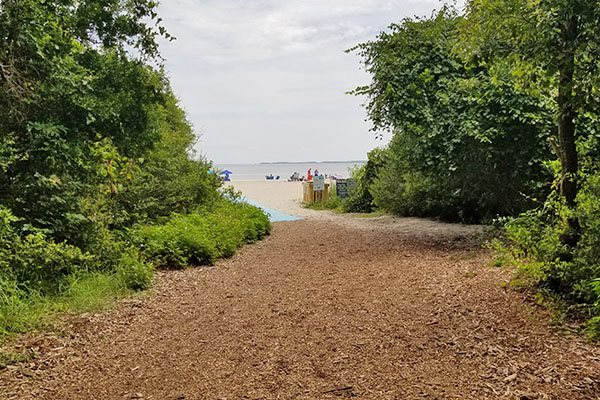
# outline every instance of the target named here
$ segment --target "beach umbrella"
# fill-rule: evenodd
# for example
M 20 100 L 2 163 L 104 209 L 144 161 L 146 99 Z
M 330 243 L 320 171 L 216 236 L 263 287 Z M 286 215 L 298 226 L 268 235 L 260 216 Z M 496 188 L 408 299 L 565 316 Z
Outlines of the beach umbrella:
M 219 173 L 227 175 L 232 174 L 232 172 L 227 170 L 224 170 Z

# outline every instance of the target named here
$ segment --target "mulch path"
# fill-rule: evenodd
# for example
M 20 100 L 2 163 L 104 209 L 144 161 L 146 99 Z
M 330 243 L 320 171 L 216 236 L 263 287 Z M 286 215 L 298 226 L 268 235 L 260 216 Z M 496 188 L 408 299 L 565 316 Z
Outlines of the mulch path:
M 315 220 L 275 223 L 273 234 L 261 242 L 243 249 L 231 259 L 219 262 L 215 267 L 161 272 L 151 298 L 125 301 L 117 310 L 73 318 L 63 335 L 40 337 L 26 343 L 39 354 L 32 362 L 11 367 L 0 372 L 0 398 L 19 399 L 320 399 L 351 397 L 373 399 L 600 399 L 600 349 L 578 337 L 568 338 L 550 325 L 551 316 L 533 303 L 530 296 L 507 288 L 511 272 L 488 266 L 489 254 L 460 238 L 435 242 L 391 230 L 361 229 Z

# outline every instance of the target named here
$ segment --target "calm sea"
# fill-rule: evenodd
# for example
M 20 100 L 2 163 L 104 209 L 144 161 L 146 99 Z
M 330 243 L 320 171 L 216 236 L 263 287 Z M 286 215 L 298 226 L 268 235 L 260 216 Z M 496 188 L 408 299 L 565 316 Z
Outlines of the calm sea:
M 248 164 L 216 164 L 216 168 L 220 170 L 228 170 L 232 172 L 230 176 L 232 181 L 264 180 L 266 175 L 272 174 L 275 176 L 280 176 L 280 180 L 287 180 L 294 172 L 298 172 L 302 176 L 306 176 L 309 168 L 314 175 L 315 169 L 321 174 L 333 175 L 338 174 L 345 178 L 350 175 L 350 170 L 357 166 L 364 164 L 364 161 L 353 161 L 351 162 L 321 162 L 299 163 L 282 163 Z

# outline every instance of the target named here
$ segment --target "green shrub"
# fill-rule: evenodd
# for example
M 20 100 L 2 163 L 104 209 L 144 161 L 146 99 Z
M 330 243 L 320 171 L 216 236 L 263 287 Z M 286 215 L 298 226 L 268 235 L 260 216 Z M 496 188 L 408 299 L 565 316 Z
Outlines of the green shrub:
M 120 257 L 115 273 L 118 279 L 125 288 L 136 291 L 147 289 L 151 285 L 154 275 L 154 269 L 152 265 L 140 259 L 137 253 L 134 249 L 130 249 Z
M 588 333 L 591 340 L 598 341 L 600 341 L 600 316 L 596 317 L 594 317 L 588 321 L 587 326 Z
M 143 226 L 134 231 L 133 236 L 140 244 L 144 255 L 158 267 L 183 268 L 191 264 L 211 264 L 217 258 L 217 250 L 214 242 L 210 240 L 210 233 L 206 221 L 188 216 L 174 215 L 170 221 L 163 225 Z
M 174 214 L 164 225 L 141 226 L 130 230 L 130 235 L 132 239 L 142 250 L 145 257 L 158 267 L 165 268 L 184 268 L 190 265 L 212 265 L 217 258 L 232 256 L 239 247 L 245 243 L 252 243 L 270 232 L 270 224 L 266 215 L 259 209 L 244 203 L 236 203 L 226 200 L 222 200 L 210 210 L 200 210 L 196 213 L 185 215 Z
M 260 208 L 241 202 L 220 201 L 214 209 L 214 220 L 220 220 L 227 217 L 229 218 L 228 226 L 234 229 L 239 229 L 243 236 L 240 244 L 247 243 L 253 243 L 269 234 L 271 230 L 271 225 L 267 216 Z
M 305 206 L 307 208 L 317 210 L 333 210 L 343 212 L 345 203 L 343 199 L 339 198 L 335 193 L 330 191 L 329 196 L 327 200 L 322 202 L 318 202 L 306 203 Z
M 36 309 L 36 304 L 40 302 L 40 297 L 38 293 L 30 290 L 26 291 L 20 288 L 16 281 L 0 275 L 0 336 L 19 332 L 23 332 L 38 324 L 40 319 L 40 314 Z
M 96 263 L 95 258 L 88 253 L 84 253 L 77 247 L 64 243 L 56 243 L 47 239 L 43 233 L 39 232 L 23 237 L 25 238 L 16 237 L 14 242 L 9 251 L 4 254 L 2 274 L 13 277 L 21 287 L 25 287 L 29 290 L 35 290 L 50 294 L 56 293 L 64 279 L 73 274 L 86 271 Z
M 368 153 L 368 161 L 362 166 L 353 172 L 352 176 L 356 181 L 356 186 L 349 198 L 344 201 L 343 208 L 345 212 L 361 212 L 368 213 L 373 211 L 375 207 L 372 187 L 387 159 L 387 151 L 382 149 L 374 149 Z
M 575 210 L 570 209 L 565 206 L 557 193 L 553 193 L 541 208 L 524 213 L 517 218 L 503 219 L 506 228 L 506 235 L 509 242 L 505 249 L 511 250 L 512 258 L 519 267 L 519 277 L 525 280 L 554 299 L 558 299 L 563 303 L 563 307 L 578 317 L 593 317 L 588 323 L 588 330 L 593 337 L 600 338 L 600 247 L 600 172 L 586 176 L 581 183 L 581 188 L 577 198 Z M 572 232 L 566 221 L 570 218 L 576 218 L 579 223 L 579 240 L 575 247 L 568 245 L 564 239 Z
M 523 214 L 519 217 L 507 220 L 507 236 L 510 240 L 517 258 L 524 261 L 520 269 L 521 274 L 528 277 L 539 287 L 550 291 L 558 295 L 569 303 L 590 305 L 600 299 L 600 293 L 595 293 L 593 283 L 595 278 L 600 277 L 600 259 L 597 255 L 597 247 L 600 243 L 598 236 L 600 231 L 595 231 L 589 224 L 583 223 L 580 240 L 576 248 L 571 248 L 562 240 L 569 230 L 566 220 L 571 211 L 559 202 L 554 194 L 548 201 L 545 209 L 533 210 Z M 580 202 L 576 213 L 584 217 L 580 221 L 587 221 L 591 218 L 600 218 L 600 215 L 585 214 Z

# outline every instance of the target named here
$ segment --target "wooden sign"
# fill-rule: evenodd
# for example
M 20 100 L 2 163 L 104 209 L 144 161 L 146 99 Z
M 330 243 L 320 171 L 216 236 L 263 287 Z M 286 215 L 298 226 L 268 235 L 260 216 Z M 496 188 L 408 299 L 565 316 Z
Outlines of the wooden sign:
M 342 198 L 349 198 L 352 192 L 355 189 L 356 183 L 354 179 L 347 178 L 349 179 L 340 179 L 336 180 L 336 191 L 337 197 Z
M 313 190 L 316 191 L 323 191 L 325 188 L 325 182 L 323 174 L 318 176 L 314 176 L 313 179 Z

